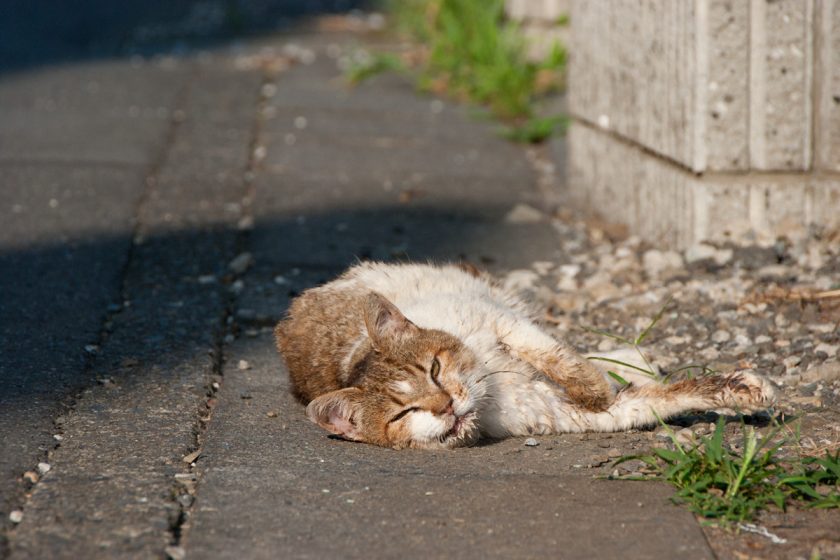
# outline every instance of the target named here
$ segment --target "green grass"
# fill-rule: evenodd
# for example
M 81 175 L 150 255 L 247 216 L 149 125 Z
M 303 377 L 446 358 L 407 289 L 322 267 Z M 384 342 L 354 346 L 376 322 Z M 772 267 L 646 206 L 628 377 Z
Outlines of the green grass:
M 360 60 L 354 60 L 345 71 L 345 77 L 351 85 L 356 85 L 379 74 L 386 72 L 399 71 L 404 71 L 404 66 L 401 61 L 397 56 L 390 53 L 373 53 L 373 54 Z
M 674 448 L 655 448 L 649 454 L 624 456 L 617 460 L 613 466 L 635 459 L 643 462 L 652 476 L 631 476 L 618 478 L 636 480 L 662 479 L 676 488 L 675 501 L 685 505 L 696 514 L 726 527 L 735 524 L 752 520 L 759 511 L 772 507 L 784 510 L 790 503 L 813 508 L 840 508 L 840 450 L 827 451 L 820 457 L 808 457 L 798 453 L 785 458 L 780 452 L 786 444 L 798 445 L 799 433 L 790 438 L 780 435 L 783 426 L 776 426 L 765 437 L 759 437 L 752 426 L 743 425 L 740 451 L 733 450 L 724 443 L 725 420 L 720 416 L 713 433 L 690 445 L 682 445 L 671 428 L 660 420 Z M 616 360 L 598 357 L 588 358 L 624 366 L 652 377 L 658 377 L 640 346 L 663 316 L 670 303 L 670 298 L 660 309 L 648 325 L 636 337 L 631 339 L 600 330 L 587 328 L 591 332 L 614 339 L 635 349 L 647 365 L 642 367 Z M 692 365 L 680 368 L 670 374 L 700 369 L 703 374 L 715 374 L 708 367 Z M 625 386 L 628 382 L 614 371 L 608 371 L 609 376 Z
M 641 460 L 654 476 L 641 478 L 664 480 L 676 488 L 674 501 L 685 505 L 696 514 L 724 526 L 752 520 L 759 511 L 772 507 L 782 510 L 792 503 L 807 507 L 824 508 L 840 508 L 840 490 L 837 485 L 840 474 L 840 452 L 826 452 L 821 458 L 795 456 L 791 458 L 782 457 L 779 450 L 790 441 L 779 435 L 782 427 L 777 427 L 764 437 L 759 437 L 751 426 L 742 425 L 742 441 L 739 453 L 731 449 L 724 442 L 724 420 L 721 416 L 712 435 L 699 438 L 698 442 L 690 446 L 681 445 L 672 430 L 663 423 L 673 445 L 673 449 L 657 448 L 651 454 L 626 456 L 616 461 L 615 465 L 632 460 Z M 623 477 L 638 480 L 640 477 Z
M 568 125 L 568 117 L 561 115 L 547 117 L 534 117 L 527 120 L 520 124 L 515 124 L 502 129 L 501 134 L 505 137 L 516 142 L 533 144 L 543 142 L 558 131 L 565 131 Z
M 644 374 L 658 381 L 660 377 L 640 347 L 642 343 L 662 318 L 666 310 L 674 299 L 669 297 L 650 322 L 635 338 L 631 339 L 624 337 L 605 331 L 589 327 L 584 327 L 584 329 L 592 333 L 607 337 L 633 348 L 641 358 L 645 365 L 644 368 L 629 363 L 614 359 L 596 356 L 591 356 L 587 358 L 596 361 L 601 361 L 626 367 Z M 629 383 L 617 373 L 613 371 L 606 372 L 621 385 L 628 385 Z M 689 370 L 700 366 L 688 366 L 677 371 Z
M 385 5 L 397 31 L 409 37 L 421 50 L 414 69 L 418 88 L 487 107 L 493 116 L 506 124 L 503 134 L 512 140 L 532 143 L 544 140 L 556 131 L 564 130 L 564 119 L 560 117 L 538 117 L 534 104 L 540 96 L 561 86 L 566 62 L 566 50 L 557 42 L 543 61 L 528 61 L 525 42 L 517 25 L 504 19 L 504 0 L 392 0 Z M 401 68 L 392 60 L 375 56 L 367 67 L 350 67 L 347 80 L 356 83 L 379 72 Z

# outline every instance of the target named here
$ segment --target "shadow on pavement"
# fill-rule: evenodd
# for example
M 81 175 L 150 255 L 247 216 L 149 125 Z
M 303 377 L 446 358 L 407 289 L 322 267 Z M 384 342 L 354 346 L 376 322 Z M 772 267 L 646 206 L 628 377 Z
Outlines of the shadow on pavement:
M 363 7 L 368 3 L 363 0 L 196 0 L 178 1 L 156 0 L 132 0 L 121 2 L 106 0 L 85 0 L 77 2 L 57 2 L 49 0 L 4 0 L 0 5 L 0 74 L 42 65 L 117 56 L 148 55 L 175 52 L 181 54 L 192 48 L 205 48 L 220 43 L 288 28 L 301 18 L 325 13 L 342 12 Z
M 146 238 L 141 245 L 132 245 L 131 234 L 79 236 L 63 242 L 0 250 L 0 345 L 0 441 L 2 445 L 0 507 L 7 512 L 21 488 L 16 481 L 38 451 L 55 445 L 52 435 L 61 431 L 63 416 L 81 391 L 91 387 L 129 395 L 149 385 L 160 387 L 163 394 L 150 410 L 135 402 L 131 411 L 122 410 L 145 421 L 155 416 L 159 408 L 178 408 L 167 403 L 166 387 L 173 393 L 194 393 L 199 403 L 213 372 L 212 357 L 218 355 L 223 332 L 242 333 L 268 328 L 282 315 L 290 298 L 305 289 L 327 281 L 360 259 L 466 261 L 491 269 L 502 259 L 505 267 L 528 266 L 534 254 L 554 251 L 553 238 L 545 224 L 505 224 L 500 220 L 503 208 L 457 208 L 428 205 L 421 207 L 338 208 L 319 213 L 258 220 L 244 243 L 256 258 L 253 266 L 240 277 L 244 286 L 238 296 L 226 255 L 237 255 L 240 232 L 223 227 L 182 231 Z M 116 413 L 107 403 L 107 397 L 82 412 L 107 427 Z M 530 248 L 521 248 L 523 235 L 533 241 Z M 225 325 L 228 313 L 234 313 L 235 324 Z

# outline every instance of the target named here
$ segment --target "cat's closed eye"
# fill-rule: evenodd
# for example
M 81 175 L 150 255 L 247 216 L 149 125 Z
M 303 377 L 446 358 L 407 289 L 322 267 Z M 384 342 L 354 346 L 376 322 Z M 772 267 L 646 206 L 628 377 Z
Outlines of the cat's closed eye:
M 392 423 L 402 418 L 408 414 L 408 413 L 413 412 L 419 410 L 419 407 L 411 407 L 405 409 L 398 413 L 388 421 L 388 424 Z
M 442 389 L 439 379 L 440 369 L 441 368 L 440 363 L 437 357 L 435 357 L 432 362 L 430 373 L 431 378 L 435 385 Z

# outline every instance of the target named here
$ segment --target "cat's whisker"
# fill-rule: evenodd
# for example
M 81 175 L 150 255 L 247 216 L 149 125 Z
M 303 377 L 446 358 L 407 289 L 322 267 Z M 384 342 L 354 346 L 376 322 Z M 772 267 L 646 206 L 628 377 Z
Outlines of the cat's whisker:
M 477 384 L 485 379 L 490 376 L 502 373 L 510 373 L 527 377 L 532 377 L 529 373 L 511 370 L 499 370 L 487 373 L 476 379 L 469 380 Z

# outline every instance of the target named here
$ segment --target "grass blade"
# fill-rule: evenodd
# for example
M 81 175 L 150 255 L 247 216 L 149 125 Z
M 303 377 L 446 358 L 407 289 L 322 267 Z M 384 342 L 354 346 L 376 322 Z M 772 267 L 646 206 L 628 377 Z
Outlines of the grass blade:
M 629 385 L 629 382 L 625 380 L 625 379 L 615 372 L 611 371 L 607 371 L 608 375 L 618 382 L 621 386 L 624 386 Z

